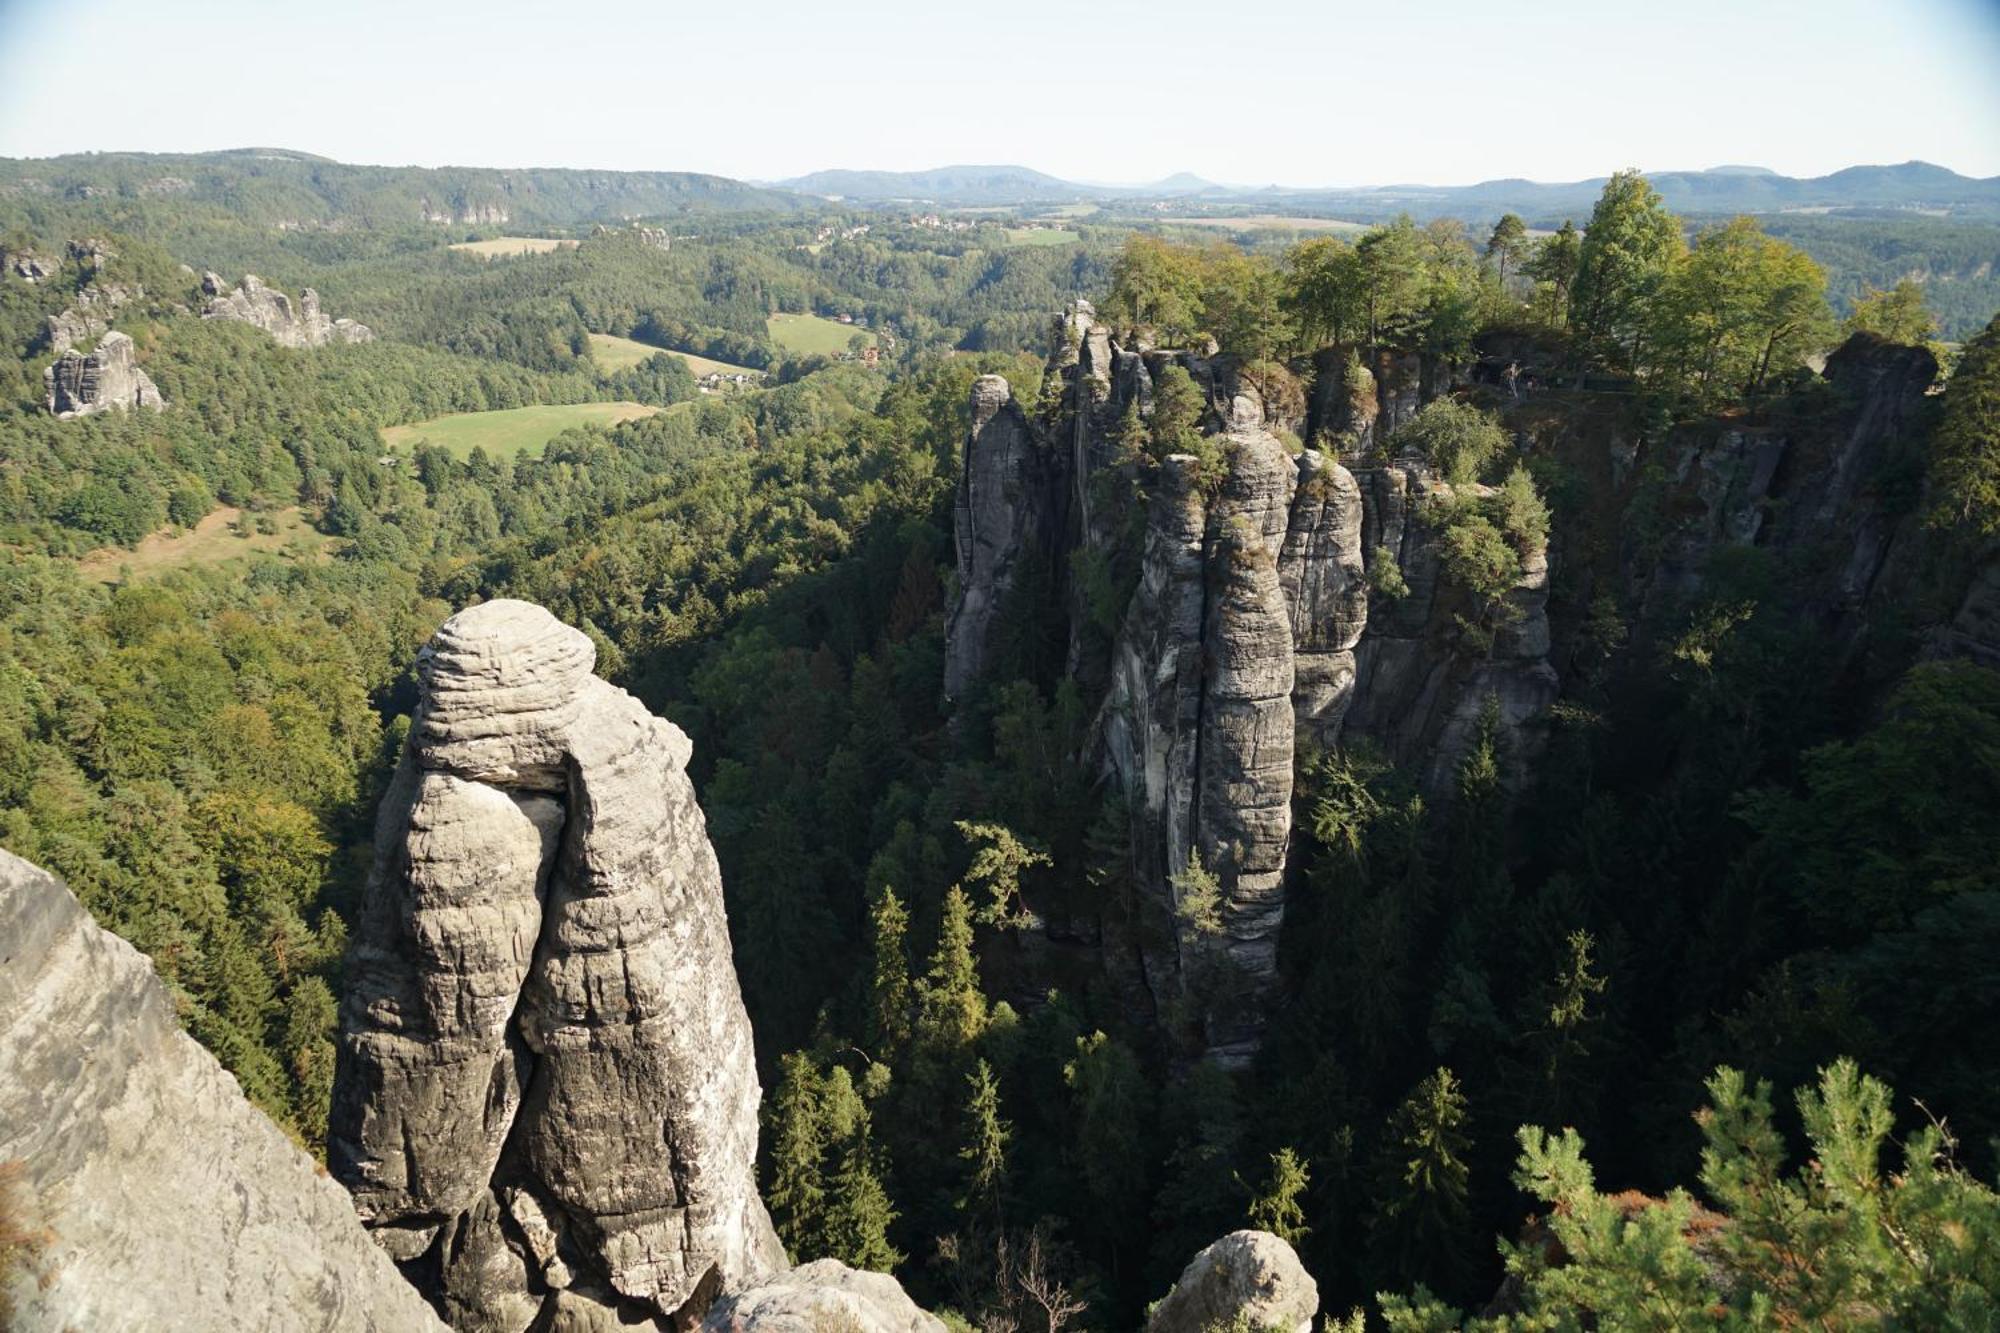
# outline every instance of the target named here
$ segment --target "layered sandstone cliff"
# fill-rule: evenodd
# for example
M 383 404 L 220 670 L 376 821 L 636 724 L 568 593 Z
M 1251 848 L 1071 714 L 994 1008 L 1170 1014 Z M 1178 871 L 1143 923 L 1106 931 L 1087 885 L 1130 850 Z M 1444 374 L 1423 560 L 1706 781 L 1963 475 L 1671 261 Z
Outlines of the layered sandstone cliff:
M 753 1180 L 759 1094 L 747 1019 L 735 981 L 716 864 L 685 769 L 686 735 L 592 673 L 592 644 L 536 606 L 503 599 L 449 619 L 419 660 L 422 696 L 409 743 L 377 820 L 377 859 L 351 945 L 329 1145 L 330 1164 L 376 1237 L 458 1328 L 607 1327 L 642 1320 L 697 1321 L 719 1291 L 752 1282 L 785 1262 Z
M 22 1214 L 6 1221 L 44 1242 L 26 1268 L 10 1271 L 14 1329 L 27 1333 L 74 1329 L 441 1330 L 429 1308 L 367 1237 L 345 1192 L 243 1096 L 234 1079 L 180 1027 L 173 1000 L 142 953 L 97 926 L 60 881 L 0 850 L 0 1162 L 22 1172 L 11 1194 Z

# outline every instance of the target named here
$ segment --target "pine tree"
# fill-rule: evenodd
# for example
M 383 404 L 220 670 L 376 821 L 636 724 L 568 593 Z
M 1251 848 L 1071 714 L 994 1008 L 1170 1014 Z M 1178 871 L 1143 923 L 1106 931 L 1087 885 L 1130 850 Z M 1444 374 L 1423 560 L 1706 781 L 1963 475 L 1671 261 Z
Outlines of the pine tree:
M 1371 1228 L 1371 1243 L 1379 1260 L 1389 1271 L 1406 1280 L 1424 1275 L 1457 1278 L 1464 1274 L 1473 1246 L 1466 1227 L 1469 1220 L 1469 1171 L 1465 1161 L 1472 1145 L 1464 1129 L 1468 1105 L 1452 1070 L 1441 1067 L 1418 1084 L 1396 1109 L 1386 1127 L 1378 1165 L 1378 1209 Z
M 873 944 L 873 969 L 870 992 L 870 1016 L 878 1057 L 891 1060 L 909 1039 L 912 989 L 907 952 L 908 913 L 892 889 L 884 885 L 871 909 Z
M 1306 1166 L 1289 1146 L 1271 1155 L 1271 1173 L 1265 1185 L 1253 1198 L 1246 1212 L 1250 1227 L 1269 1232 L 1295 1246 L 1301 1243 L 1309 1233 L 1300 1199 L 1311 1182 Z
M 968 1216 L 989 1215 L 998 1223 L 1007 1173 L 1007 1149 L 1013 1130 L 1000 1113 L 997 1081 L 987 1061 L 979 1059 L 967 1079 L 969 1095 L 963 1114 L 962 1143 L 957 1155 L 965 1169 L 964 1184 L 955 1205 Z

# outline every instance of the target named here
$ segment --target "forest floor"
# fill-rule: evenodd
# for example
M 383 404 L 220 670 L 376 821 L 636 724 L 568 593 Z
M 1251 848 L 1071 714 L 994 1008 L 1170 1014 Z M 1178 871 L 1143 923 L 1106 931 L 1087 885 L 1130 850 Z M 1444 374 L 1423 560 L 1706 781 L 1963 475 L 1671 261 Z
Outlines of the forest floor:
M 537 449 L 566 430 L 585 425 L 610 426 L 656 413 L 661 409 L 632 401 L 542 405 L 482 412 L 451 414 L 422 422 L 386 428 L 381 432 L 384 445 L 411 448 L 422 440 L 464 458 L 477 446 L 494 458 L 510 458 L 522 452 Z
M 245 513 L 235 506 L 222 506 L 204 516 L 193 529 L 166 528 L 147 535 L 134 549 L 100 548 L 80 558 L 79 569 L 86 577 L 105 584 L 164 573 L 171 570 L 218 564 L 255 554 L 283 554 L 288 558 L 317 560 L 325 558 L 339 541 L 312 528 L 304 512 L 296 506 L 249 517 L 253 526 L 246 536 L 235 526 Z M 259 518 L 270 518 L 274 532 L 257 531 L 254 525 Z
M 748 367 L 612 335 L 594 333 L 589 335 L 593 361 L 603 372 L 612 373 L 636 366 L 662 350 L 683 359 L 697 378 L 709 373 L 762 375 L 761 371 Z
M 781 349 L 799 355 L 819 355 L 834 356 L 846 351 L 850 340 L 857 333 L 864 333 L 872 343 L 875 334 L 856 326 L 813 315 L 780 313 L 769 316 L 767 326 L 770 337 Z

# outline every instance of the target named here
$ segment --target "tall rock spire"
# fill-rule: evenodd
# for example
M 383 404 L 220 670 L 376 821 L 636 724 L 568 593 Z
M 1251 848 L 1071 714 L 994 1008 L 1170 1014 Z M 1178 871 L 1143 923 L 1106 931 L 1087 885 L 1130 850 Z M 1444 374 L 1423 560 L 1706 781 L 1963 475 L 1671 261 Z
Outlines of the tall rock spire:
M 683 732 L 594 675 L 591 642 L 535 605 L 499 599 L 461 612 L 443 625 L 418 662 L 422 694 L 409 743 L 377 818 L 376 859 L 350 950 L 328 1158 L 376 1237 L 457 1326 L 523 1329 L 542 1317 L 561 1327 L 594 1327 L 646 1317 L 696 1322 L 716 1293 L 783 1266 L 783 1255 L 754 1184 L 758 1094 L 750 1031 L 729 951 L 718 867 L 685 768 L 691 747 Z

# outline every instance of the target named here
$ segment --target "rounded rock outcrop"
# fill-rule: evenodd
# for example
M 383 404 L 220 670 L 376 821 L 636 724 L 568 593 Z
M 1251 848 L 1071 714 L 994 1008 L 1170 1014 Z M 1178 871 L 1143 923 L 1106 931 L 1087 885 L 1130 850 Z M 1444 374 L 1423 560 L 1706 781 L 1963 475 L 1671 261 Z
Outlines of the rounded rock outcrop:
M 1227 1328 L 1240 1319 L 1251 1328 L 1281 1330 L 1285 1333 L 1309 1333 L 1320 1304 L 1316 1284 L 1288 1242 L 1268 1232 L 1247 1229 L 1228 1234 L 1199 1252 L 1183 1271 L 1170 1293 L 1149 1312 L 1146 1333 L 1206 1333 L 1217 1326 Z

